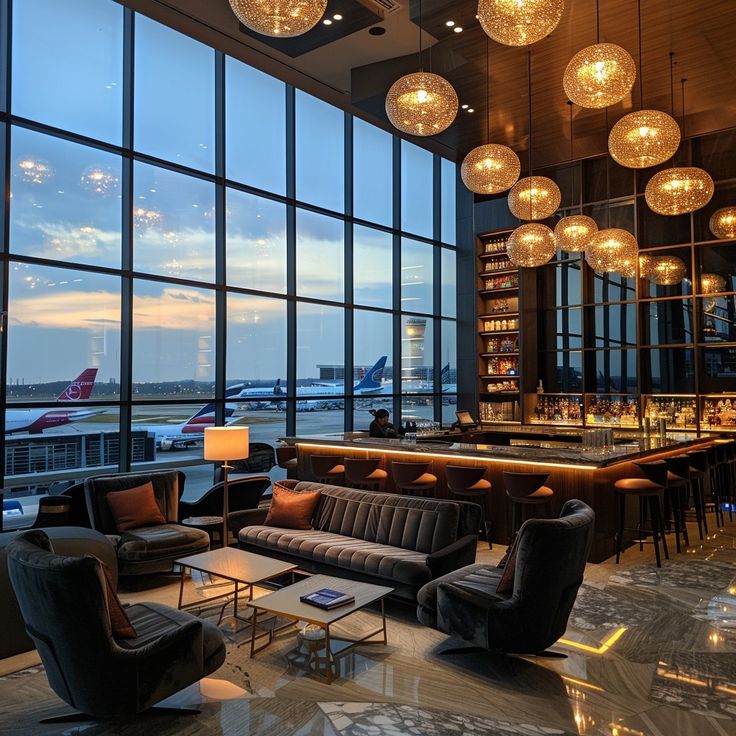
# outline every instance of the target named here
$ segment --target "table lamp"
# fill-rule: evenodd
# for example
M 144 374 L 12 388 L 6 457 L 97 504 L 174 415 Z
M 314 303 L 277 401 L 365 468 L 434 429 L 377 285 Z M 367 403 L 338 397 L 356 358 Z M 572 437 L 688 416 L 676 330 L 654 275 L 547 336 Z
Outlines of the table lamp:
M 223 517 L 222 544 L 223 548 L 228 547 L 229 532 L 228 525 L 229 505 L 228 482 L 228 472 L 233 466 L 227 465 L 228 461 L 249 458 L 249 428 L 244 426 L 230 426 L 228 427 L 207 427 L 204 431 L 204 459 L 216 462 L 222 462 L 223 476 Z

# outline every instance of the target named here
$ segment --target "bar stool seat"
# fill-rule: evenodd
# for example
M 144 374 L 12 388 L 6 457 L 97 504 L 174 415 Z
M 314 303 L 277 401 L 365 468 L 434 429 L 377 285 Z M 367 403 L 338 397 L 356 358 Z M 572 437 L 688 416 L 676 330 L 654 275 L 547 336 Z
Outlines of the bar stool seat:
M 627 478 L 618 480 L 614 484 L 616 490 L 623 493 L 630 493 L 633 495 L 658 495 L 664 490 L 664 486 L 655 483 L 645 478 Z
M 492 486 L 491 482 L 483 477 L 486 471 L 486 467 L 460 466 L 446 465 L 445 473 L 450 497 L 459 500 L 469 501 L 477 504 L 481 510 L 481 528 L 491 549 L 492 541 L 491 524 L 488 519 L 487 506 L 487 498 Z
M 404 495 L 416 495 L 433 497 L 435 491 L 437 480 L 437 476 L 429 472 L 430 462 L 392 462 L 391 467 L 394 482 L 400 493 Z
M 340 485 L 344 480 L 345 469 L 344 462 L 344 458 L 331 455 L 311 455 L 310 458 L 312 473 L 317 481 L 326 484 Z
M 554 496 L 554 490 L 545 485 L 549 477 L 549 473 L 523 473 L 507 471 L 503 471 L 503 478 L 507 496 L 511 503 L 512 509 L 512 522 L 511 527 L 512 537 L 519 529 L 524 518 L 539 518 L 539 514 L 535 512 L 533 517 L 527 512 L 521 510 L 530 507 L 544 507 L 544 513 L 543 518 L 549 518 L 551 514 L 551 502 Z
M 276 458 L 278 467 L 279 467 L 287 471 L 287 479 L 295 479 L 297 476 L 298 463 L 296 447 L 290 446 L 276 447 Z
M 381 483 L 386 480 L 388 475 L 386 471 L 378 467 L 381 461 L 381 458 L 356 459 L 358 458 L 345 458 L 345 470 L 346 484 L 350 487 L 369 490 L 379 490 Z

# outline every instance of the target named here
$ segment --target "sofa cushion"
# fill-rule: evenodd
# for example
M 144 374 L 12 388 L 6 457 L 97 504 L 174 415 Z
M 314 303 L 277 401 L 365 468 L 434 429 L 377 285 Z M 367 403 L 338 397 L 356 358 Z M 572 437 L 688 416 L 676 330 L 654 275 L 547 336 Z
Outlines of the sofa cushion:
M 241 542 L 255 546 L 309 559 L 353 571 L 417 586 L 422 585 L 431 579 L 431 572 L 427 564 L 427 554 L 324 531 L 282 529 L 265 526 L 249 526 L 241 530 L 239 536 Z
M 131 562 L 170 558 L 174 556 L 184 556 L 209 549 L 209 537 L 206 531 L 177 524 L 165 524 L 155 526 L 137 529 L 121 533 L 117 552 L 119 560 Z
M 264 523 L 268 526 L 305 530 L 312 528 L 311 519 L 321 494 L 321 490 L 311 491 L 296 491 L 275 481 L 273 485 L 272 498 L 267 517 Z
M 417 596 L 417 615 L 420 622 L 433 628 L 437 628 L 438 587 L 442 583 L 452 582 L 470 591 L 479 597 L 490 598 L 497 600 L 507 600 L 508 596 L 497 593 L 496 589 L 503 574 L 503 570 L 483 564 L 474 564 L 459 569 L 433 580 L 422 587 Z
M 142 527 L 164 524 L 166 521 L 156 501 L 152 482 L 149 481 L 143 485 L 122 491 L 109 492 L 106 497 L 116 528 L 119 532 Z

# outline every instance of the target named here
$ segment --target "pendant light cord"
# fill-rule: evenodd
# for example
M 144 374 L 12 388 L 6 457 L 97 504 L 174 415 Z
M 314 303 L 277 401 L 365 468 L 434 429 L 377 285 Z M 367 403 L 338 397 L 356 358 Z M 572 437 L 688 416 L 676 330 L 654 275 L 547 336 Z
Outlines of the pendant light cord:
M 491 143 L 491 116 L 490 93 L 490 73 L 489 50 L 489 38 L 486 33 L 486 92 L 487 114 L 487 143 Z
M 642 47 L 642 32 L 641 9 L 641 0 L 637 0 L 638 37 L 639 68 L 640 105 L 640 109 L 644 110 L 643 79 Z
M 683 143 L 686 139 L 686 128 L 685 124 L 686 120 L 685 111 L 685 84 L 687 80 L 686 78 L 681 78 L 681 104 L 682 114 L 681 121 L 682 137 Z
M 669 58 L 670 84 L 671 106 L 671 115 L 674 120 L 675 117 L 675 106 L 673 73 L 674 61 L 674 52 L 670 50 L 669 54 Z M 676 165 L 676 158 L 677 152 L 675 151 L 672 158 L 672 163 L 673 169 Z
M 596 44 L 600 44 L 600 19 L 599 0 L 596 0 Z
M 529 124 L 529 153 L 528 157 L 529 161 L 529 208 L 530 220 L 533 220 L 533 199 L 532 195 L 533 185 L 533 157 L 532 134 L 533 125 L 532 124 L 532 76 L 531 51 L 528 51 L 528 102 Z
M 606 155 L 606 192 L 607 214 L 607 225 L 610 230 L 611 227 L 611 214 L 610 191 L 610 156 Z M 608 108 L 605 108 L 606 130 L 608 130 Z
M 570 139 L 570 162 L 572 163 L 574 159 L 574 146 L 573 142 L 574 138 L 573 125 L 573 105 L 572 101 L 568 100 L 567 103 L 569 107 L 569 117 Z M 570 202 L 573 203 L 575 195 L 575 185 L 574 176 L 571 176 L 571 197 Z
M 419 71 L 422 72 L 423 71 L 422 56 L 422 2 L 423 1 L 419 0 L 419 21 L 418 25 L 419 31 Z

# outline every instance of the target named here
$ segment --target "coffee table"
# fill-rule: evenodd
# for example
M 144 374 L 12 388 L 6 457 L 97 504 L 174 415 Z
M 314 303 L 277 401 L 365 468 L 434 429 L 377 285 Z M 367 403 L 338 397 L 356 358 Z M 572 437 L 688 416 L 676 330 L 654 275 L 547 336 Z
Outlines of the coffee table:
M 253 601 L 253 586 L 297 569 L 297 565 L 230 547 L 225 547 L 177 559 L 175 563 L 181 566 L 181 573 L 178 609 L 205 608 L 212 601 L 227 598 L 222 607 L 218 624 L 222 621 L 224 609 L 232 598 L 234 618 L 248 625 L 254 625 L 256 616 L 248 617 L 239 616 L 239 595 L 247 589 L 248 594 L 247 601 Z M 229 581 L 235 585 L 233 590 L 209 598 L 204 602 L 197 601 L 183 604 L 184 577 L 187 568 L 211 574 Z
M 326 663 L 326 680 L 330 684 L 337 675 L 337 655 L 342 655 L 360 643 L 387 643 L 384 597 L 392 592 L 393 588 L 322 575 L 315 575 L 249 602 L 254 611 L 254 623 L 258 613 L 269 613 L 278 618 L 285 618 L 294 622 L 302 621 L 324 629 L 324 656 L 319 658 Z M 357 639 L 342 637 L 332 637 L 330 627 L 336 623 L 376 601 L 380 601 L 382 625 Z M 318 591 L 323 588 L 329 588 L 354 595 L 354 603 L 329 610 L 300 602 L 300 596 Z M 253 625 L 251 629 L 251 656 L 267 647 L 272 641 L 276 629 L 257 632 L 260 627 Z M 267 637 L 267 642 L 256 649 L 256 638 Z M 369 641 L 380 634 L 382 639 Z M 312 653 L 316 653 L 316 647 L 312 646 Z

